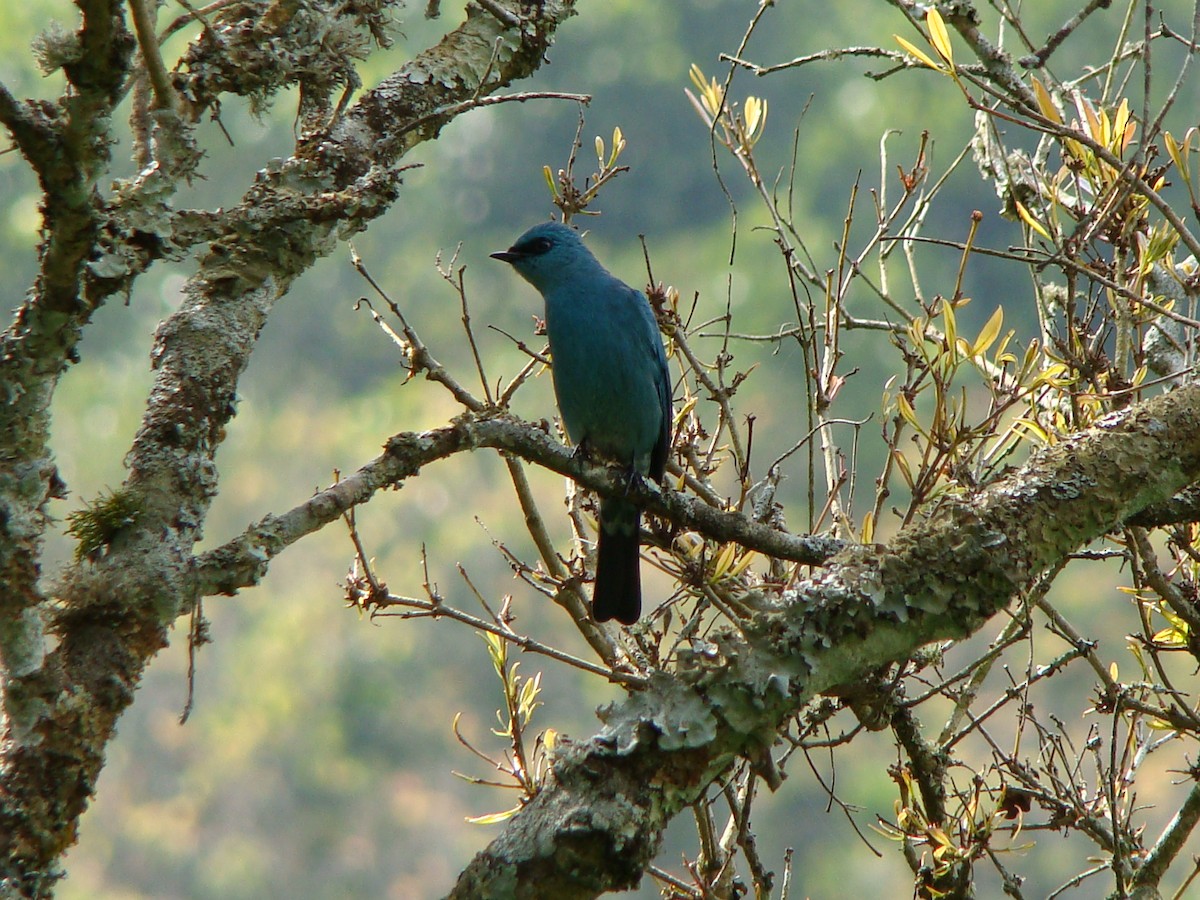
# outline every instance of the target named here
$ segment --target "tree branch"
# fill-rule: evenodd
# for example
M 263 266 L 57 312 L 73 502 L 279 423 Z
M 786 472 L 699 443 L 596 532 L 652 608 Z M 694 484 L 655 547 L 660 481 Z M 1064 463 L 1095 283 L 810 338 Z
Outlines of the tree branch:
M 1194 784 L 1183 804 L 1146 857 L 1133 880 L 1131 897 L 1146 900 L 1160 896 L 1158 892 L 1159 883 L 1200 821 L 1200 785 Z
M 565 746 L 555 759 L 553 780 L 463 872 L 450 897 L 467 898 L 503 892 L 503 884 L 521 883 L 530 898 L 578 898 L 634 886 L 657 849 L 667 821 L 696 798 L 739 755 L 770 743 L 778 727 L 817 695 L 909 654 L 927 642 L 970 635 L 1058 560 L 1146 506 L 1171 496 L 1200 476 L 1200 387 L 1193 386 L 1141 403 L 1034 456 L 1024 467 L 972 497 L 944 503 L 928 520 L 906 527 L 887 548 L 848 547 L 817 577 L 803 584 L 773 613 L 764 614 L 741 633 L 725 632 L 711 638 L 706 652 L 681 655 L 677 673 L 653 675 L 650 688 L 601 713 L 606 727 L 591 741 Z
M 4 387 L 5 403 L 0 406 L 0 589 L 0 667 L 26 678 L 41 665 L 44 643 L 38 606 L 45 601 L 38 584 L 43 537 L 48 521 L 47 504 L 65 492 L 48 445 L 50 424 L 49 406 L 61 374 L 74 357 L 83 328 L 93 311 L 80 291 L 99 230 L 99 201 L 96 184 L 110 159 L 111 113 L 128 70 L 132 40 L 123 25 L 117 0 L 79 0 L 83 20 L 76 55 L 62 66 L 74 87 L 57 106 L 16 101 L 7 90 L 0 90 L 0 116 L 39 178 L 41 184 L 44 239 L 40 246 L 38 275 L 28 300 L 18 305 L 16 318 L 0 337 L 0 382 Z M 5 682 L 3 701 L 9 714 L 23 706 L 19 677 Z
M 427 465 L 465 451 L 484 448 L 502 450 L 573 479 L 585 487 L 603 494 L 629 496 L 650 512 L 721 542 L 733 542 L 775 558 L 820 565 L 842 547 L 842 542 L 822 536 L 798 536 L 767 527 L 742 514 L 718 510 L 696 498 L 643 483 L 629 484 L 625 471 L 590 463 L 537 427 L 501 411 L 462 414 L 451 426 L 421 433 L 401 433 L 390 439 L 384 454 L 284 514 L 268 516 L 236 538 L 198 557 L 191 574 L 194 597 L 232 593 L 262 580 L 272 559 L 287 547 L 340 517 L 344 512 L 370 499 L 377 491 L 393 487 L 418 474 Z
M 189 565 L 218 482 L 214 458 L 233 413 L 238 382 L 273 305 L 307 267 L 390 208 L 398 193 L 397 160 L 406 150 L 437 133 L 452 111 L 394 140 L 406 123 L 527 76 L 540 66 L 555 28 L 573 12 L 573 0 L 522 5 L 521 28 L 505 32 L 495 18 L 473 8 L 463 24 L 367 95 L 331 129 L 329 138 L 313 137 L 278 168 L 262 172 L 239 206 L 224 214 L 217 235 L 185 288 L 183 306 L 158 328 L 153 355 L 157 377 L 128 460 L 129 476 L 119 491 L 137 513 L 95 557 L 65 570 L 57 584 L 57 644 L 46 653 L 39 628 L 38 559 L 47 498 L 62 491 L 45 445 L 52 392 L 89 311 L 79 305 L 85 260 L 101 256 L 94 183 L 108 163 L 105 129 L 110 118 L 102 100 L 119 98 L 133 42 L 119 15 L 121 3 L 79 0 L 85 16 L 80 40 L 87 53 L 63 67 L 78 90 L 66 98 L 63 140 L 75 163 L 61 198 L 47 189 L 47 241 L 34 297 L 5 336 L 3 381 L 18 400 L 0 413 L 0 500 L 5 511 L 0 536 L 0 640 L 7 642 L 3 662 L 17 675 L 6 681 L 4 730 L 0 750 L 0 883 L 15 896 L 48 897 L 61 853 L 72 843 L 119 716 L 129 704 L 148 661 L 167 641 L 167 628 L 195 597 Z M 475 80 L 491 63 L 497 81 L 482 87 Z

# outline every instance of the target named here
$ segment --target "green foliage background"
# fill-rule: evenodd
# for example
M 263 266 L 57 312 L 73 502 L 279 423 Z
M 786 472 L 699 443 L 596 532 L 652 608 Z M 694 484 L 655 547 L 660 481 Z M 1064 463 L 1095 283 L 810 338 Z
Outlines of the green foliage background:
M 342 606 L 339 584 L 353 553 L 344 530 L 330 528 L 280 557 L 263 587 L 205 603 L 214 642 L 199 651 L 194 714 L 185 726 L 177 724 L 186 699 L 186 631 L 156 660 L 112 750 L 60 892 L 65 899 L 437 897 L 494 829 L 464 824 L 464 817 L 507 808 L 514 796 L 462 783 L 451 770 L 490 776 L 451 736 L 451 719 L 461 710 L 463 733 L 486 748 L 500 697 L 483 643 L 448 621 L 364 620 Z M 699 298 L 698 320 L 732 309 L 740 331 L 769 332 L 792 314 L 783 268 L 738 170 L 727 158 L 719 166 L 740 213 L 736 261 L 730 267 L 730 209 L 715 176 L 706 131 L 683 95 L 691 62 L 723 79 L 718 53 L 734 51 L 756 4 L 699 0 L 672 3 L 582 2 L 537 78 L 516 88 L 591 92 L 580 166 L 591 164 L 591 138 L 623 128 L 631 170 L 604 193 L 589 241 L 611 268 L 635 284 L 645 280 L 638 235 L 645 234 L 657 278 Z M 222 490 L 207 532 L 219 544 L 268 512 L 281 511 L 375 455 L 389 434 L 439 425 L 457 411 L 441 391 L 420 382 L 405 384 L 395 349 L 353 302 L 368 291 L 342 251 L 315 267 L 276 310 L 243 383 L 239 412 L 220 455 Z M 486 254 L 552 211 L 540 169 L 564 165 L 578 119 L 574 105 L 548 101 L 495 107 L 465 115 L 419 151 L 395 211 L 355 242 L 358 251 L 437 355 L 468 379 L 457 299 L 435 271 L 434 257 L 461 249 L 476 331 L 492 382 L 519 369 L 523 358 L 490 325 L 529 339 L 538 298 Z M 767 135 L 758 147 L 764 172 L 787 167 L 798 127 L 797 212 L 819 268 L 831 267 L 851 184 L 861 171 L 864 188 L 879 183 L 879 138 L 890 129 L 891 166 L 911 166 L 924 129 L 932 136 L 931 170 L 938 175 L 969 138 L 971 122 L 948 81 L 916 70 L 879 81 L 862 77 L 882 65 L 844 60 L 757 79 L 739 72 L 733 94 L 768 97 Z M 430 576 L 452 604 L 472 606 L 456 562 L 493 603 L 512 591 L 518 629 L 588 656 L 560 613 L 513 579 L 493 540 L 533 558 L 500 461 L 483 453 L 443 463 L 359 513 L 359 527 L 381 575 L 396 593 L 421 593 L 420 546 L 428 548 Z M 56 453 L 72 495 L 55 510 L 60 519 L 122 478 L 122 462 L 150 382 L 148 355 L 153 328 L 176 304 L 190 265 L 184 261 L 144 276 L 129 303 L 101 309 L 77 367 L 65 376 L 55 410 Z M 755 804 L 760 849 L 778 873 L 788 846 L 802 897 L 906 896 L 910 877 L 894 846 L 872 834 L 880 858 L 864 847 L 808 767 L 796 760 L 782 791 Z M 892 43 L 904 21 L 881 2 L 819 3 L 779 3 L 744 55 L 770 64 L 830 47 Z M 230 147 L 215 123 L 206 124 L 209 180 L 195 184 L 186 201 L 211 208 L 236 201 L 268 159 L 289 153 L 292 109 L 282 100 L 260 121 L 232 100 L 221 112 Z M 739 397 L 756 416 L 755 459 L 762 467 L 796 440 L 803 386 L 800 352 L 759 345 L 735 347 L 737 369 L 767 362 Z M 16 154 L 0 155 L 0 246 L 12 308 L 33 278 L 38 219 L 35 185 Z M 894 791 L 885 770 L 895 754 L 885 737 L 868 736 L 837 756 L 811 760 L 865 830 L 876 814 L 890 815 Z M 73 27 L 73 6 L 63 0 L 0 4 L 0 77 L 16 94 L 54 96 L 62 83 L 34 72 L 28 43 L 55 18 Z M 540 725 L 581 738 L 596 731 L 595 707 L 618 697 L 617 690 L 536 658 L 525 659 L 523 672 L 545 671 Z M 954 175 L 926 233 L 962 239 L 971 209 L 985 212 L 981 242 L 1001 247 L 1020 240 L 1015 225 L 998 218 L 996 197 L 968 165 Z M 999 303 L 1007 306 L 1009 324 L 1032 319 L 1021 274 L 980 260 L 968 272 L 962 331 L 976 330 Z M 462 4 L 444 3 L 441 20 L 425 22 L 418 3 L 405 10 L 394 47 L 364 64 L 363 79 L 370 86 L 457 21 Z M 888 362 L 875 350 L 863 353 L 843 409 L 861 419 L 877 411 Z M 1031 33 L 1055 29 L 1078 4 L 1048 1 L 1024 8 Z M 553 415 L 551 387 L 543 377 L 518 396 L 516 412 L 532 419 Z M 924 257 L 929 287 L 950 289 L 958 256 L 949 251 Z M 802 461 L 796 459 L 785 499 L 794 528 L 805 522 Z M 1045 891 L 1085 865 L 1083 847 L 1063 842 L 1061 870 L 1045 872 Z M 533 473 L 546 512 L 560 509 L 561 479 Z M 692 840 L 688 823 L 679 822 L 662 864 L 672 869 Z M 1110 40 L 1116 12 L 1086 24 L 1076 43 Z M 1096 604 L 1121 602 L 1105 587 L 1081 599 Z M 863 471 L 875 475 L 878 451 L 864 446 Z M 116 147 L 117 175 L 128 171 L 126 147 Z M 1062 692 L 1086 694 L 1087 684 L 1063 682 Z M 73 548 L 63 539 L 53 553 L 65 559 Z M 637 896 L 657 896 L 648 880 Z M 858 228 L 873 224 L 865 205 Z M 652 579 L 649 594 L 670 587 Z

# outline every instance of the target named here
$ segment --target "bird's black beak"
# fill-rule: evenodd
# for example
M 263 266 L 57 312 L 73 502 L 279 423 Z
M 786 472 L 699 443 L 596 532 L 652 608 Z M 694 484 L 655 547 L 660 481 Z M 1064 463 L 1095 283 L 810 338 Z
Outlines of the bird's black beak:
M 510 248 L 509 250 L 492 252 L 489 257 L 506 262 L 512 263 L 520 259 L 524 258 L 525 254 Z

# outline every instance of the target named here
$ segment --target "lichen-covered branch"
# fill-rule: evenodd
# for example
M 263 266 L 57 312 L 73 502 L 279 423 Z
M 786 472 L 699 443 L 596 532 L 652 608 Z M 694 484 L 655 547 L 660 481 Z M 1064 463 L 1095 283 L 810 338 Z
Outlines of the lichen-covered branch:
M 0 337 L 0 378 L 5 400 L 0 406 L 0 666 L 23 675 L 38 667 L 43 637 L 38 607 L 43 601 L 38 582 L 43 537 L 48 521 L 46 505 L 64 491 L 48 446 L 50 401 L 62 372 L 73 359 L 82 330 L 93 310 L 81 289 L 87 261 L 92 255 L 100 224 L 98 182 L 109 161 L 111 113 L 128 70 L 132 39 L 122 22 L 120 0 L 80 0 L 82 20 L 72 58 L 62 66 L 72 87 L 57 105 L 18 101 L 5 90 L 0 92 L 0 118 L 41 183 L 45 237 L 39 249 L 38 275 L 28 301 L 18 306 L 16 318 Z
M 422 433 L 405 433 L 394 436 L 381 456 L 284 514 L 268 516 L 235 539 L 198 557 L 192 575 L 194 597 L 233 593 L 262 580 L 272 559 L 293 543 L 333 521 L 353 507 L 366 502 L 380 489 L 393 487 L 434 462 L 468 450 L 488 448 L 504 451 L 574 479 L 587 488 L 606 494 L 627 494 L 637 498 L 647 511 L 661 516 L 679 526 L 696 530 L 719 542 L 734 542 L 778 559 L 821 565 L 843 546 L 841 541 L 823 536 L 795 535 L 769 528 L 741 514 L 719 510 L 693 497 L 660 489 L 651 483 L 629 484 L 624 472 L 588 462 L 541 429 L 499 410 L 463 414 L 450 426 Z
M 541 63 L 556 29 L 573 11 L 574 2 L 510 2 L 511 23 L 472 6 L 465 22 L 353 105 L 321 120 L 312 84 L 303 99 L 306 129 L 293 157 L 259 176 L 236 208 L 213 214 L 170 210 L 174 184 L 201 160 L 190 143 L 187 115 L 216 98 L 176 77 L 184 110 L 156 110 L 163 155 L 104 202 L 94 188 L 107 169 L 111 109 L 124 95 L 133 43 L 121 2 L 79 0 L 84 19 L 75 43 L 60 40 L 54 59 L 74 86 L 54 117 L 40 121 L 33 108 L 0 95 L 0 117 L 23 137 L 18 144 L 43 182 L 47 235 L 39 278 L 16 322 L 4 335 L 3 378 L 9 400 L 0 416 L 0 656 L 8 671 L 0 754 L 0 883 L 9 896 L 47 897 L 57 876 L 57 860 L 69 846 L 102 764 L 105 750 L 150 658 L 166 643 L 169 624 L 193 601 L 192 555 L 218 484 L 214 457 L 233 412 L 237 384 L 273 306 L 307 267 L 388 210 L 398 195 L 401 156 L 479 98 L 532 73 Z M 93 308 L 174 248 L 207 242 L 180 309 L 158 328 L 153 355 L 156 377 L 128 462 L 129 476 L 119 491 L 134 514 L 110 535 L 106 545 L 57 577 L 53 615 L 37 588 L 46 501 L 61 490 L 46 443 L 47 412 L 56 383 Z M 275 21 L 255 3 L 224 8 L 221 23 L 255 21 L 259 39 L 281 31 L 299 46 L 304 35 L 287 29 L 309 5 L 274 5 Z M 229 47 L 206 29 L 188 60 L 189 73 L 228 62 Z M 51 617 L 58 641 L 51 647 L 42 638 L 41 623 Z M 221 82 L 218 90 L 253 94 L 254 84 Z M 46 160 L 37 151 L 45 144 L 61 154 Z
M 888 547 L 849 547 L 772 611 L 762 613 L 741 633 L 724 632 L 681 656 L 676 673 L 653 675 L 649 688 L 604 711 L 605 729 L 589 742 L 568 745 L 558 753 L 551 782 L 465 870 L 450 897 L 580 898 L 635 885 L 658 848 L 665 822 L 690 803 L 738 756 L 770 744 L 779 725 L 818 694 L 857 680 L 882 665 L 905 657 L 927 642 L 970 635 L 1055 562 L 1152 503 L 1164 500 L 1200 477 L 1200 387 L 1190 387 L 1138 404 L 1036 455 L 1025 466 L 974 496 L 947 501 L 925 521 L 910 525 Z
M 1160 882 L 1200 822 L 1200 785 L 1193 785 L 1186 799 L 1145 858 L 1144 864 L 1137 871 L 1133 879 L 1132 900 L 1153 900 L 1162 896 L 1159 891 Z

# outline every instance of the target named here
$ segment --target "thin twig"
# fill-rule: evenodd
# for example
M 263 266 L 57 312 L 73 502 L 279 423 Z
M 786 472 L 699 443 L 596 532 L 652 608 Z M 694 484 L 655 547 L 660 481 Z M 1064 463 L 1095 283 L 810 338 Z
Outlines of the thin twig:
M 163 60 L 155 27 L 155 20 L 157 9 L 157 0 L 129 0 L 130 7 L 141 54 L 155 97 L 154 109 L 175 110 L 177 103 L 177 99 Z
M 372 615 L 406 619 L 422 617 L 444 617 L 503 638 L 528 652 L 546 656 L 581 670 L 630 687 L 641 687 L 647 685 L 647 679 L 640 675 L 599 665 L 570 654 L 531 638 L 448 605 L 412 597 L 390 594 L 381 599 Z M 389 612 L 390 607 L 400 607 L 411 611 Z

